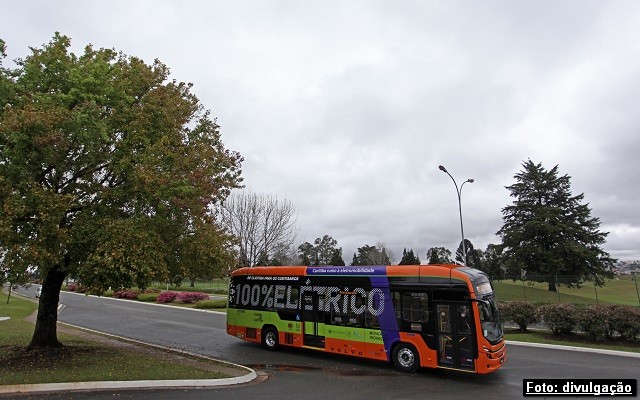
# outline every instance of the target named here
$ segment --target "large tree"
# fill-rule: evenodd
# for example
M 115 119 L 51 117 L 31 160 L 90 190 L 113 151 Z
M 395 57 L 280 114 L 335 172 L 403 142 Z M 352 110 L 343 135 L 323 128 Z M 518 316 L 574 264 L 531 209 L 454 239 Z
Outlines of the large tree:
M 456 255 L 455 260 L 467 266 L 480 269 L 483 255 L 481 249 L 476 249 L 470 240 L 464 238 L 464 249 L 461 241 L 456 251 Z M 463 258 L 463 249 L 466 255 Z
M 280 248 L 289 246 L 294 242 L 298 232 L 295 227 L 297 216 L 293 203 L 286 199 L 281 199 L 272 195 L 254 193 L 250 191 L 245 190 L 234 193 L 225 200 L 219 210 L 223 223 L 231 234 L 238 238 L 237 249 L 240 255 L 240 266 L 251 267 L 261 264 L 268 264 Z
M 321 238 L 316 238 L 313 244 L 307 242 L 303 243 L 298 247 L 299 257 L 303 265 L 345 265 L 344 261 L 342 258 L 342 248 L 337 248 L 337 240 L 328 235 L 325 235 Z
M 411 248 L 408 252 L 405 247 L 403 250 L 403 255 L 400 262 L 399 261 L 399 265 L 418 265 L 420 264 L 420 260 L 418 256 L 414 254 L 414 252 Z
M 357 253 L 353 257 L 351 265 L 354 266 L 379 265 L 391 265 L 391 257 L 384 243 L 379 243 L 375 246 L 365 245 L 357 249 Z
M 451 257 L 451 251 L 443 247 L 433 247 L 428 249 L 427 254 L 428 264 L 439 264 L 450 263 L 452 262 Z
M 482 261 L 480 265 L 480 269 L 489 275 L 490 279 L 495 280 L 500 280 L 504 278 L 504 271 L 502 267 L 502 246 L 494 244 L 489 244 L 483 254 Z
M 615 261 L 601 247 L 609 233 L 601 231 L 599 219 L 591 216 L 591 210 L 588 204 L 584 204 L 584 194 L 572 195 L 570 185 L 570 177 L 566 175 L 559 176 L 558 165 L 549 170 L 529 160 L 522 164 L 523 170 L 515 175 L 516 183 L 506 187 L 514 200 L 512 204 L 502 209 L 504 225 L 498 232 L 503 242 L 503 262 L 509 275 L 520 275 L 521 271 L 528 279 L 548 283 L 549 290 L 556 291 L 558 283 L 562 283 L 570 287 L 579 286 L 584 280 L 592 280 L 599 285 L 603 284 L 605 278 L 612 276 L 611 268 Z
M 95 49 L 89 44 L 80 56 L 70 52 L 70 38 L 56 33 L 51 41 L 40 48 L 33 48 L 29 56 L 17 61 L 14 69 L 0 68 L 0 248 L 4 249 L 4 267 L 16 272 L 36 268 L 44 281 L 34 334 L 29 347 L 59 347 L 56 328 L 59 295 L 63 281 L 69 275 L 76 277 L 92 292 L 99 293 L 110 287 L 147 286 L 152 279 L 167 279 L 173 274 L 190 275 L 190 271 L 225 269 L 232 259 L 230 238 L 216 221 L 213 206 L 226 198 L 230 190 L 239 186 L 241 156 L 223 147 L 218 126 L 191 92 L 191 85 L 169 80 L 169 69 L 157 60 L 150 64 L 110 49 Z

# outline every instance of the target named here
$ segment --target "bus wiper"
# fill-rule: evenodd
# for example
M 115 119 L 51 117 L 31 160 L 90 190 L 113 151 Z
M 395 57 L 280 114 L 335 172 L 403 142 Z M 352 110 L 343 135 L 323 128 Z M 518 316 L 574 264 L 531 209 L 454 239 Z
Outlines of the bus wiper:
M 487 306 L 491 306 L 490 305 L 489 301 L 482 299 L 472 298 L 468 296 L 464 298 L 466 300 L 478 302 L 483 304 Z

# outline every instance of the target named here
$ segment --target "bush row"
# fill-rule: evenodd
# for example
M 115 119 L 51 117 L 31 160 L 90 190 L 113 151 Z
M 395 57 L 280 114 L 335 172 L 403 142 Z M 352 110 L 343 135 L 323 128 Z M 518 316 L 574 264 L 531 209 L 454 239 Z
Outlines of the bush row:
M 200 301 L 209 299 L 209 295 L 205 293 L 199 292 L 180 292 L 166 291 L 159 294 L 156 300 L 157 303 L 165 303 L 178 302 L 188 304 L 192 304 Z
M 156 297 L 160 293 L 160 289 L 148 288 L 143 291 L 138 289 L 123 289 L 117 290 L 113 292 L 113 297 L 118 298 L 134 300 L 139 300 L 141 295 L 148 298 L 155 295 Z
M 226 308 L 227 306 L 227 301 L 226 299 L 224 300 L 205 300 L 199 301 L 195 303 L 195 308 L 200 309 L 215 309 Z
M 640 308 L 632 306 L 618 305 L 596 305 L 578 306 L 571 304 L 545 304 L 537 306 L 529 302 L 516 301 L 500 303 L 499 306 L 503 322 L 511 322 L 517 325 L 521 331 L 526 331 L 529 325 L 540 323 L 546 326 L 556 335 L 580 331 L 585 333 L 590 337 L 596 340 L 609 340 L 618 336 L 627 341 L 637 341 L 640 336 Z

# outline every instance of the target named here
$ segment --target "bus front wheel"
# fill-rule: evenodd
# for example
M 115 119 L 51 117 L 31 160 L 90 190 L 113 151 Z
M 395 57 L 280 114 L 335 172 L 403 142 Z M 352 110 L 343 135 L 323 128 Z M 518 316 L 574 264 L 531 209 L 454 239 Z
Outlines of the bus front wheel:
M 272 327 L 268 327 L 262 330 L 262 343 L 265 348 L 271 351 L 274 351 L 278 349 L 278 333 L 276 329 Z
M 396 368 L 402 371 L 412 373 L 416 371 L 420 365 L 418 352 L 413 345 L 405 343 L 400 343 L 396 345 L 393 351 L 393 361 Z

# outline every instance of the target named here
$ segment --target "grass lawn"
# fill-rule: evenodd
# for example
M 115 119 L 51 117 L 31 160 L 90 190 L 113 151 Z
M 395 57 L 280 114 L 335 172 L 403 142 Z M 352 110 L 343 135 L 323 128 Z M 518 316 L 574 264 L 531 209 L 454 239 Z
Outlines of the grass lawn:
M 572 288 L 560 287 L 559 293 L 549 291 L 547 283 L 540 283 L 526 282 L 507 280 L 493 282 L 499 301 L 526 301 L 546 303 L 555 303 L 594 304 L 597 302 L 601 304 L 614 304 L 639 305 L 638 295 L 633 277 L 624 275 L 607 281 L 603 287 L 594 287 L 592 283 L 586 283 L 580 289 Z
M 99 336 L 83 334 L 81 330 L 73 334 L 62 333 L 61 331 L 73 331 L 59 326 L 58 338 L 65 346 L 60 349 L 44 351 L 40 350 L 30 351 L 25 350 L 34 330 L 34 324 L 24 320 L 37 310 L 37 304 L 32 300 L 12 296 L 8 305 L 6 292 L 0 296 L 0 317 L 10 317 L 10 320 L 0 321 L 0 385 L 39 383 L 97 381 L 180 379 L 215 379 L 241 375 L 244 371 L 230 371 L 231 367 L 209 360 L 192 358 L 144 346 L 136 345 Z

